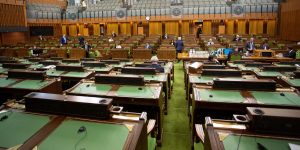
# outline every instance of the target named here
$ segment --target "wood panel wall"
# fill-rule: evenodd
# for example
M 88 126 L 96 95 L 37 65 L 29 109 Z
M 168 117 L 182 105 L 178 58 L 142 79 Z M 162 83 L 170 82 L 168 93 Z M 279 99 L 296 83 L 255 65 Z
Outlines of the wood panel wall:
M 98 24 L 93 24 L 93 35 L 99 36 L 100 34 L 100 25 Z
M 162 35 L 162 22 L 149 22 L 149 35 L 155 35 L 159 34 Z
M 165 33 L 175 35 L 179 35 L 179 22 L 177 21 L 167 21 L 169 22 L 165 22 Z
M 229 20 L 225 22 L 226 26 L 226 34 L 230 34 L 228 35 L 234 34 L 234 20 Z
M 25 26 L 27 25 L 26 20 L 26 14 L 25 5 L 13 4 L 8 4 L 0 3 L 0 27 L 15 26 Z
M 108 23 L 107 26 L 107 33 L 106 31 L 107 35 L 111 35 L 113 31 L 114 32 L 117 34 L 119 33 L 119 28 L 118 23 Z
M 25 32 L 10 32 L 6 33 L 1 33 L 1 37 L 3 45 L 4 44 L 10 44 L 25 43 L 27 38 L 27 33 Z
M 203 34 L 212 34 L 212 22 L 208 20 L 207 21 L 203 21 Z
M 129 22 L 125 23 L 127 22 L 123 23 L 120 23 L 120 34 L 125 35 L 131 35 L 131 31 L 132 33 L 131 28 L 131 24 Z
M 69 30 L 69 35 L 72 36 L 77 36 L 77 25 L 70 25 L 68 26 Z
M 182 21 L 181 30 L 182 35 L 190 34 L 190 22 L 188 21 Z
M 300 19 L 300 1 L 298 0 L 285 0 L 287 1 L 281 4 L 280 24 L 280 31 L 279 33 L 281 38 L 285 40 L 287 40 L 300 41 Z
M 246 34 L 246 21 L 244 20 L 239 20 L 237 23 L 237 33 L 240 34 Z

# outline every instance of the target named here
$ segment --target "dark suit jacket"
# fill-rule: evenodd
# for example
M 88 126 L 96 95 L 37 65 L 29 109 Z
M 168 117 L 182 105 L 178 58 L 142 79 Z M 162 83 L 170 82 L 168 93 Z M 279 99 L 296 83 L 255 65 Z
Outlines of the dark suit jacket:
M 251 46 L 250 42 L 247 42 L 246 47 L 247 50 L 251 48 Z M 255 48 L 255 43 L 253 41 L 252 50 L 252 52 Z
M 296 51 L 295 50 L 291 50 L 287 53 L 288 54 L 284 56 L 291 58 L 296 59 Z
M 83 45 L 84 44 L 84 40 L 85 40 L 81 35 L 78 39 L 80 45 Z
M 83 49 L 88 52 L 89 52 L 91 48 L 90 44 L 89 46 L 88 44 L 86 49 L 86 44 L 82 46 Z
M 61 36 L 60 43 L 63 44 L 67 44 L 67 36 L 65 39 L 62 37 Z
M 267 50 L 270 49 L 269 45 L 267 44 L 265 44 L 260 47 L 263 49 L 265 49 L 265 46 Z
M 231 41 L 241 41 L 241 38 L 236 38 L 236 37 Z
M 184 44 L 182 40 L 177 40 L 175 43 L 176 52 L 177 51 L 182 51 L 182 50 L 184 46 Z

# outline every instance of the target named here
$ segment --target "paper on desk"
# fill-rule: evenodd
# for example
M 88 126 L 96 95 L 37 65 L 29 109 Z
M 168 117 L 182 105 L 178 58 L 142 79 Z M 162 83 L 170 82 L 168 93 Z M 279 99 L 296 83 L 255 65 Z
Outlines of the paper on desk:
M 289 143 L 290 150 L 300 150 L 300 145 L 296 145 L 296 144 Z

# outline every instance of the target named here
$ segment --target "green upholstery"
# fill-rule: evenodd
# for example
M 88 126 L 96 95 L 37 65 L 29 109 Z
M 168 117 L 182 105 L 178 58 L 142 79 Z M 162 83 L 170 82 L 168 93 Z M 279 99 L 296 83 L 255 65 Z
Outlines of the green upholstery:
M 90 51 L 89 54 L 89 58 L 95 58 L 96 56 L 95 52 L 94 51 Z
M 226 102 L 237 103 L 241 103 L 245 101 L 244 97 L 241 95 L 240 91 L 229 91 L 217 90 L 201 89 L 197 89 L 196 92 L 198 92 L 200 96 L 201 94 L 201 99 L 209 101 L 218 102 Z
M 5 78 L 0 78 L 0 87 L 5 87 L 16 82 L 18 81 L 15 79 L 7 78 L 9 79 Z
M 299 145 L 300 143 L 299 141 L 287 140 L 283 140 L 267 138 L 263 138 L 246 136 L 232 135 L 230 135 L 226 137 L 223 142 L 225 150 L 259 150 L 257 144 L 258 143 L 259 143 L 264 146 L 267 150 L 290 150 L 289 145 L 287 144 L 291 143 Z
M 156 148 L 156 138 L 151 137 L 151 135 L 148 135 L 148 150 L 155 150 Z
M 299 106 L 300 104 L 300 98 L 296 93 L 290 92 L 269 92 L 255 91 L 251 92 L 251 93 L 254 97 L 259 103 L 267 104 L 282 105 L 288 105 Z
M 80 150 L 84 149 L 88 150 L 92 149 L 115 150 L 119 150 L 123 149 L 126 140 L 129 133 L 129 129 L 125 125 L 121 124 L 111 124 L 99 123 L 83 121 L 70 120 L 65 121 L 57 128 L 38 146 L 38 150 L 52 150 L 56 149 L 67 150 Z M 86 131 L 82 133 L 78 133 L 78 129 L 83 126 L 86 128 Z
M 36 90 L 40 89 L 45 86 L 49 84 L 49 81 L 35 80 L 26 80 L 19 82 L 11 86 L 12 88 L 23 89 L 29 89 Z
M 28 114 L 19 112 L 15 112 L 11 111 L 12 112 L 0 113 L 0 117 L 1 117 L 7 114 L 8 118 L 0 123 L 0 147 L 4 148 L 8 148 L 13 147 L 19 145 L 23 143 L 33 135 L 41 128 L 50 121 L 48 116 L 44 116 Z

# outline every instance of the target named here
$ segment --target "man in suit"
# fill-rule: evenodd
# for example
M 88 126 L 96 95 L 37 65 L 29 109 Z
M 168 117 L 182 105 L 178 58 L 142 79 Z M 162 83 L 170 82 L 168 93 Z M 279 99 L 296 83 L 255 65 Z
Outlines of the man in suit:
M 78 35 L 78 39 L 79 43 L 81 46 L 84 45 L 84 40 L 85 40 L 79 33 Z
M 239 35 L 237 34 L 233 39 L 232 41 L 237 42 L 241 41 L 241 39 Z
M 293 58 L 291 59 L 296 59 L 296 52 L 292 47 L 288 47 L 288 53 L 284 54 L 284 57 Z
M 214 45 L 214 43 L 212 39 L 209 39 L 208 44 L 207 42 L 207 46 L 209 46 Z
M 89 52 L 91 48 L 91 46 L 87 43 L 89 42 L 85 42 L 85 43 L 82 48 L 85 50 L 86 54 L 86 58 L 90 57 L 89 56 Z
M 184 45 L 183 41 L 182 41 L 181 37 L 178 37 L 178 39 L 175 43 L 176 53 L 176 58 L 178 58 L 178 53 L 181 53 L 183 49 Z
M 60 42 L 62 47 L 62 45 L 65 45 L 67 44 L 67 38 L 65 34 L 61 37 Z
M 250 40 L 248 43 L 247 41 L 246 48 L 249 53 L 253 53 L 254 48 L 255 50 L 254 38 L 250 38 Z
M 269 45 L 267 41 L 265 41 L 261 47 L 261 48 L 265 50 L 269 50 L 270 49 Z
M 115 32 L 113 30 L 112 32 L 112 37 L 116 37 L 117 36 Z
M 146 49 L 152 49 L 152 46 L 148 43 L 146 43 L 145 48 Z

